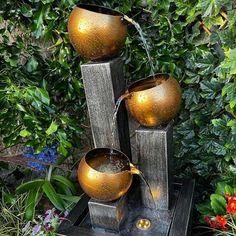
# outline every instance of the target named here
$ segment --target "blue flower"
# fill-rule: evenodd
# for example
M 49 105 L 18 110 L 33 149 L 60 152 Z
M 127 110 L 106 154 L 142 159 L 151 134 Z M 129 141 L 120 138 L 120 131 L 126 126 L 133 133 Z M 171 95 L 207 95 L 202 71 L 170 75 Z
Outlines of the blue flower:
M 23 156 L 28 158 L 45 162 L 49 164 L 55 164 L 57 159 L 58 154 L 57 150 L 58 144 L 58 142 L 50 147 L 47 146 L 43 148 L 43 150 L 41 153 L 37 154 L 33 153 L 35 152 L 33 148 L 31 147 L 27 147 L 24 152 L 23 155 Z M 28 166 L 29 166 L 41 172 L 46 170 L 46 169 L 45 165 L 32 161 L 28 161 Z

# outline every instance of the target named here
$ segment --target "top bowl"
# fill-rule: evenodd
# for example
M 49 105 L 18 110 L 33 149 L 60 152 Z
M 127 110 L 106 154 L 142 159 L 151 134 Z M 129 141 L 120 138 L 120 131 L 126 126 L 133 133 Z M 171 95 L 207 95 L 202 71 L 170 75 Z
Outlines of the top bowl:
M 101 60 L 111 58 L 117 56 L 124 45 L 127 33 L 127 23 L 123 19 L 123 15 L 120 13 L 107 8 L 94 5 L 78 4 L 72 11 L 69 18 L 68 27 L 69 37 L 72 44 L 76 51 L 83 57 L 90 60 Z
M 180 108 L 181 102 L 181 89 L 179 83 L 173 78 L 167 74 L 156 74 L 155 76 L 151 76 L 145 79 L 140 80 L 130 85 L 126 93 L 129 94 L 125 101 L 127 109 L 130 115 L 138 122 L 143 126 L 152 127 L 166 124 L 172 120 L 177 114 Z

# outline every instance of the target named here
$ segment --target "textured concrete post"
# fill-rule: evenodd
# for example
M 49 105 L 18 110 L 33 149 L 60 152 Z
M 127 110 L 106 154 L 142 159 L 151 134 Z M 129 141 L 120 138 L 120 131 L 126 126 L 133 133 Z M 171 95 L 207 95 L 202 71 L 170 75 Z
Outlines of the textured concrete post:
M 141 192 L 143 203 L 146 207 L 167 210 L 170 208 L 170 198 L 172 182 L 171 165 L 173 153 L 173 122 L 170 122 L 166 127 L 162 128 L 149 128 L 141 127 L 136 130 L 137 153 L 138 165 L 139 169 L 141 170 L 151 189 L 152 196 L 147 186 L 143 182 L 141 185 Z M 152 203 L 154 198 L 155 205 Z
M 83 77 L 85 91 L 87 104 L 90 120 L 91 130 L 92 128 L 93 139 L 95 147 L 111 147 L 112 143 L 114 143 L 114 147 L 121 150 L 130 157 L 130 147 L 128 123 L 127 112 L 126 113 L 124 102 L 120 107 L 119 111 L 117 115 L 117 121 L 115 125 L 115 132 L 113 140 L 111 136 L 112 130 L 112 121 L 113 113 L 116 101 L 125 91 L 125 83 L 123 75 L 123 66 L 121 60 L 118 58 L 110 61 L 104 62 L 95 62 L 81 65 L 82 78 Z
M 126 202 L 126 195 L 124 195 L 124 196 L 117 200 L 113 202 L 107 203 L 99 202 L 92 199 L 88 202 L 90 217 L 92 225 L 96 227 L 96 226 L 99 227 L 112 230 L 118 232 L 119 232 L 120 225 L 124 219 L 126 212 L 126 206 L 125 208 Z

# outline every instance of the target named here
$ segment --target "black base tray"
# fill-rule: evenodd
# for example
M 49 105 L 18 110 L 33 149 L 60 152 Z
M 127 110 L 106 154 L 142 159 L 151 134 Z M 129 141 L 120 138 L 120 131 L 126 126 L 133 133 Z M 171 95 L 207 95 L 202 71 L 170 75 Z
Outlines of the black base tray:
M 119 233 L 99 228 L 93 228 L 91 224 L 88 209 L 89 196 L 84 195 L 77 205 L 72 210 L 68 216 L 68 220 L 64 221 L 60 226 L 57 232 L 57 235 L 62 236 L 130 236 L 185 236 L 190 235 L 191 227 L 191 216 L 193 200 L 193 195 L 195 182 L 191 179 L 175 179 L 174 187 L 174 191 L 171 209 L 167 211 L 157 211 L 153 212 L 151 209 L 140 207 L 140 203 L 136 196 L 137 189 L 134 185 L 128 196 L 128 213 L 122 225 L 121 225 Z M 135 221 L 140 218 L 147 218 L 151 220 L 152 224 L 147 231 L 136 228 Z

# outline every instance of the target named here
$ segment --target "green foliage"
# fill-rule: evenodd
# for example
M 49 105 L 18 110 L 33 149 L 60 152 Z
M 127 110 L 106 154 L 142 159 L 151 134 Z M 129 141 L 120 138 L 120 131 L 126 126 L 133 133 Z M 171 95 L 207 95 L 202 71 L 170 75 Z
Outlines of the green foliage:
M 14 5 L 11 1 L 7 1 L 1 5 L 2 11 L 2 19 L 7 20 L 5 27 L 1 29 L 2 42 L 0 48 L 1 55 L 0 58 L 0 77 L 1 75 L 0 92 L 1 109 L 0 122 L 1 126 L 0 133 L 3 138 L 6 145 L 11 146 L 22 141 L 27 145 L 33 146 L 39 153 L 44 146 L 60 141 L 59 151 L 61 155 L 68 156 L 68 151 L 72 146 L 79 147 L 82 130 L 79 125 L 84 119 L 84 101 L 83 86 L 80 79 L 80 75 L 79 60 L 70 45 L 66 27 L 66 20 L 74 3 L 73 1 L 36 1 L 21 1 Z M 39 39 L 42 45 L 45 40 L 49 46 L 44 53 L 45 45 L 41 47 L 37 46 Z
M 201 214 L 202 218 L 202 222 L 204 222 L 203 219 L 206 216 L 227 215 L 226 207 L 227 203 L 225 196 L 224 198 L 224 195 L 227 194 L 233 197 L 236 192 L 236 185 L 231 185 L 226 182 L 219 182 L 218 181 L 217 186 L 215 191 L 216 192 L 210 195 L 210 200 L 206 200 L 205 202 L 196 205 L 197 209 Z
M 42 179 L 38 179 L 31 181 L 26 182 L 22 184 L 16 188 L 16 194 L 28 193 L 28 196 L 25 202 L 25 218 L 29 220 L 33 219 L 35 215 L 35 208 L 39 202 L 42 197 L 43 196 L 47 197 L 50 202 L 59 210 L 63 212 L 66 210 L 64 209 L 70 210 L 74 203 L 76 203 L 80 200 L 80 196 L 76 196 L 76 189 L 73 183 L 67 178 L 63 176 L 56 175 L 52 175 L 50 178 L 48 175 L 46 180 Z
M 226 201 L 224 197 L 218 194 L 213 194 L 210 196 L 211 202 L 211 206 L 213 210 L 216 215 L 224 215 L 226 212 L 225 207 L 226 209 Z
M 158 1 L 148 0 L 144 6 L 142 0 L 117 0 L 113 1 L 103 0 L 94 0 L 89 2 L 109 7 L 121 11 L 138 22 L 144 31 L 150 48 L 150 52 L 156 72 L 165 72 L 170 73 L 180 82 L 183 92 L 183 98 L 182 109 L 176 121 L 175 130 L 175 171 L 179 176 L 186 175 L 196 178 L 198 198 L 205 198 L 211 188 L 219 178 L 229 179 L 235 176 L 236 172 L 236 74 L 236 64 L 235 60 L 236 44 L 236 19 L 235 0 L 169 0 Z M 69 42 L 66 26 L 70 11 L 77 2 L 73 0 L 24 0 L 18 1 L 8 0 L 1 4 L 2 19 L 8 20 L 8 24 L 0 31 L 2 42 L 0 46 L 0 134 L 4 139 L 5 144 L 10 146 L 23 141 L 27 145 L 33 146 L 38 152 L 46 145 L 60 141 L 59 150 L 62 156 L 68 156 L 71 147 L 79 147 L 80 142 L 83 131 L 80 125 L 85 117 L 85 101 L 79 66 L 82 61 L 71 46 Z M 131 24 L 125 46 L 121 54 L 124 64 L 127 83 L 150 75 L 151 71 L 144 48 L 139 35 Z M 65 187 L 64 192 L 57 193 L 55 186 L 48 182 L 40 187 L 48 197 L 57 207 L 62 209 L 66 194 L 73 191 L 64 180 L 56 178 L 56 186 L 59 190 L 62 183 Z M 213 195 L 212 200 L 213 211 L 220 212 L 224 203 Z M 48 43 L 48 48 L 46 52 L 42 51 L 42 47 L 37 46 L 38 41 Z M 19 28 L 20 32 L 12 42 L 10 35 L 14 33 Z M 225 18 L 221 15 L 222 11 L 226 13 L 228 22 L 224 25 Z
M 186 42 L 196 46 L 185 54 L 185 68 L 181 68 L 184 75 L 182 87 L 184 88 L 183 93 L 183 108 L 178 120 L 175 132 L 177 155 L 176 161 L 178 172 L 184 171 L 184 174 L 195 176 L 198 180 L 200 196 L 204 198 L 204 188 L 210 188 L 206 185 L 205 180 L 209 183 L 213 184 L 220 178 L 228 176 L 232 177 L 228 167 L 234 168 L 234 161 L 236 153 L 235 130 L 235 99 L 236 95 L 234 70 L 236 69 L 234 60 L 236 43 L 235 38 L 235 27 L 231 27 L 236 23 L 235 17 L 232 17 L 232 12 L 235 16 L 235 11 L 233 8 L 234 1 L 214 1 L 216 0 L 200 1 L 191 2 L 192 6 L 191 10 L 187 8 L 189 4 L 178 0 L 176 13 L 181 16 L 184 12 L 188 24 L 191 24 L 191 32 L 188 25 Z M 221 10 L 225 10 L 228 16 L 231 15 L 225 28 L 219 29 L 224 20 L 220 13 Z M 209 29 L 213 29 L 214 33 L 209 36 L 200 26 L 197 19 L 201 19 Z M 224 51 L 218 49 L 221 44 Z

